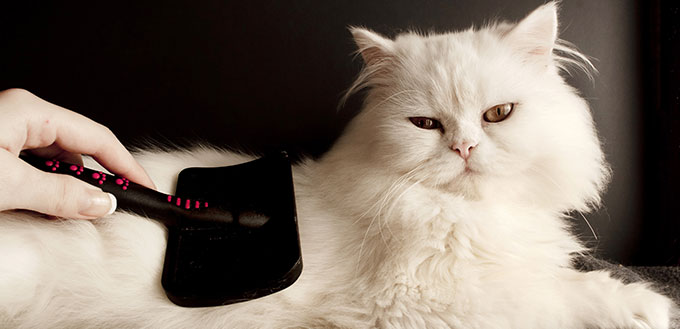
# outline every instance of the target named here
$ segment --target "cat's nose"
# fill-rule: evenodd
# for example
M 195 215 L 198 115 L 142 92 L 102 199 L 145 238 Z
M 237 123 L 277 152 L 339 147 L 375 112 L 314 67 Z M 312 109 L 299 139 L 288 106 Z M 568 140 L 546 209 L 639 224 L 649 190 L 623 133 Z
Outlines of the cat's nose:
M 451 145 L 451 149 L 455 152 L 465 160 L 467 161 L 470 156 L 472 149 L 476 147 L 478 143 L 476 142 L 464 141 L 459 143 L 455 143 Z

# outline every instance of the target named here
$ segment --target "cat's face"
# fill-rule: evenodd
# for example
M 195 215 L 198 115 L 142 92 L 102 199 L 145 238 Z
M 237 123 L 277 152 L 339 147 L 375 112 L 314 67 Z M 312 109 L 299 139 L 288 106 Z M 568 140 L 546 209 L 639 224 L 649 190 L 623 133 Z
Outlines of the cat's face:
M 549 4 L 540 8 L 516 25 L 499 25 L 475 31 L 426 36 L 405 33 L 392 41 L 364 29 L 353 29 L 353 33 L 366 63 L 364 73 L 358 82 L 370 87 L 363 112 L 354 120 L 350 133 L 361 137 L 373 158 L 394 173 L 408 176 L 408 180 L 475 198 L 521 198 L 534 203 L 553 203 L 561 208 L 584 208 L 588 202 L 596 201 L 607 172 L 587 104 L 561 79 L 557 66 L 560 62 L 553 54 L 556 38 L 556 17 L 554 4 Z

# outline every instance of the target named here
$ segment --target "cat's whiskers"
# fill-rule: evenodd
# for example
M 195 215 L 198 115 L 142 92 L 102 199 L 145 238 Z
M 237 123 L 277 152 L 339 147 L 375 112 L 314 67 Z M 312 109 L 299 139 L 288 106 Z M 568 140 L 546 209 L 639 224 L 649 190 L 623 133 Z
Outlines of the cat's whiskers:
M 382 232 L 380 229 L 382 225 L 380 224 L 381 220 L 388 216 L 383 216 L 384 208 L 389 204 L 391 204 L 390 208 L 388 208 L 388 215 L 394 207 L 396 201 L 403 195 L 403 193 L 397 198 L 392 198 L 393 195 L 410 180 L 412 179 L 416 171 L 422 167 L 422 164 L 417 166 L 413 169 L 399 177 L 391 186 L 385 193 L 378 204 L 379 206 L 375 214 L 374 219 L 377 217 L 379 225 L 379 229 L 382 237 Z M 383 241 L 387 244 L 387 242 L 383 237 Z
M 414 182 L 408 187 L 403 190 L 397 197 L 392 200 L 391 205 L 388 209 L 385 216 L 383 217 L 389 217 L 394 210 L 394 208 L 399 200 L 410 190 L 417 185 L 418 185 L 424 181 L 424 179 L 421 179 Z M 390 232 L 391 236 L 394 237 L 395 235 L 392 231 L 389 225 L 388 221 L 384 221 L 385 225 Z
M 367 113 L 369 113 L 373 111 L 373 110 L 390 101 L 392 101 L 398 96 L 409 93 L 421 93 L 420 91 L 412 89 L 406 89 L 395 93 L 389 96 L 382 100 L 378 103 L 370 108 L 368 108 L 362 111 L 362 112 Z
M 402 197 L 405 191 L 401 193 L 396 199 L 391 198 L 395 193 L 410 180 L 412 179 L 417 170 L 421 169 L 424 163 L 421 163 L 411 170 L 405 173 L 395 180 L 382 196 L 367 210 L 358 217 L 352 224 L 353 225 L 357 224 L 362 219 L 366 217 L 370 212 L 374 212 L 375 214 L 369 223 L 363 237 L 357 259 L 355 273 L 359 273 L 359 268 L 363 254 L 365 244 L 374 222 L 378 220 L 378 231 L 385 246 L 392 252 L 391 247 L 383 233 L 382 226 L 386 225 L 391 235 L 394 236 L 394 234 L 389 227 L 388 221 L 384 221 L 385 225 L 381 223 L 385 217 L 382 216 L 383 210 L 390 202 L 392 205 L 389 209 L 390 214 L 394 206 L 394 203 Z M 421 181 L 418 181 L 408 188 L 407 190 L 411 188 Z
M 443 185 L 445 184 L 444 179 L 445 178 L 441 175 L 436 175 L 435 177 L 434 186 L 435 188 L 439 188 Z M 449 182 L 446 182 L 447 186 Z
M 424 163 L 421 163 L 411 170 L 405 173 L 395 180 L 382 196 L 379 200 L 379 202 L 374 203 L 371 207 L 360 215 L 352 224 L 353 225 L 357 224 L 360 220 L 366 217 L 369 213 L 373 212 L 374 208 L 386 202 L 390 195 L 394 190 L 398 189 L 400 184 L 401 184 L 406 180 L 412 178 L 408 176 L 412 175 L 416 171 L 421 168 Z
M 558 39 L 554 47 L 554 53 L 556 65 L 563 71 L 570 75 L 573 75 L 569 70 L 569 66 L 575 67 L 586 74 L 590 81 L 594 81 L 594 74 L 599 73 L 589 58 L 578 50 L 575 45 L 567 41 Z
M 431 181 L 431 186 L 437 189 L 447 190 L 446 187 L 452 184 L 455 180 L 460 178 L 460 176 L 463 172 L 462 171 L 453 177 L 441 174 L 442 170 L 432 173 L 422 179 L 421 182 L 426 182 Z M 450 166 L 447 166 L 446 170 L 459 170 L 454 168 L 450 168 Z
M 589 221 L 581 211 L 577 211 L 584 220 L 587 225 L 592 233 L 595 239 L 595 240 L 599 240 L 599 239 L 592 226 Z

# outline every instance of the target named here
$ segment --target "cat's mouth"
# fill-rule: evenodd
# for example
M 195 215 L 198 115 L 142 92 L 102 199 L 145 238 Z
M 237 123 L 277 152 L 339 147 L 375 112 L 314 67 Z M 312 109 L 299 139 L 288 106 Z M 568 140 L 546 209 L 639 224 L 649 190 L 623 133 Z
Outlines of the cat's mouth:
M 465 163 L 464 168 L 460 174 L 460 175 L 473 176 L 481 175 L 483 173 L 481 169 L 473 163 L 472 163 L 468 161 L 468 162 Z
M 484 174 L 482 171 L 477 168 L 470 166 L 466 164 L 464 168 L 456 173 L 445 181 L 435 185 L 435 187 L 443 190 L 449 193 L 459 194 L 468 199 L 477 199 L 478 197 L 477 188 L 478 180 L 482 178 Z
M 456 174 L 452 181 L 455 182 L 459 182 L 463 181 L 470 182 L 476 178 L 480 177 L 483 173 L 479 168 L 475 168 L 474 166 L 470 166 L 469 164 L 466 164 L 465 167 Z
M 472 189 L 479 179 L 486 175 L 486 173 L 483 166 L 478 163 L 469 161 L 453 164 L 448 164 L 446 170 L 440 166 L 437 168 L 440 170 L 439 175 L 435 175 L 424 180 L 423 181 L 428 185 L 448 191 L 460 191 L 463 187 Z
M 470 166 L 466 165 L 464 169 L 463 174 L 469 174 L 473 175 L 480 174 L 480 172 L 476 170 L 471 168 Z

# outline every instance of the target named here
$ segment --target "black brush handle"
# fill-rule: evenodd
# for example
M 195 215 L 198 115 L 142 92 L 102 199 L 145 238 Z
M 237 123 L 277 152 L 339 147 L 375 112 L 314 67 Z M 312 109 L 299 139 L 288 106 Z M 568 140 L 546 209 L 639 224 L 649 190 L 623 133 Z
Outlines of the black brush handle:
M 52 173 L 65 174 L 100 188 L 104 191 L 113 194 L 117 200 L 117 210 L 124 210 L 157 220 L 168 226 L 177 224 L 179 220 L 194 220 L 207 223 L 224 223 L 233 221 L 231 212 L 221 209 L 218 205 L 212 204 L 207 200 L 198 200 L 165 194 L 135 183 L 124 177 L 90 169 L 79 165 L 69 163 L 54 159 L 47 159 L 23 153 L 19 156 L 24 161 L 41 170 Z

